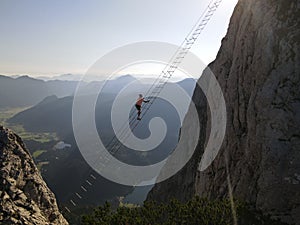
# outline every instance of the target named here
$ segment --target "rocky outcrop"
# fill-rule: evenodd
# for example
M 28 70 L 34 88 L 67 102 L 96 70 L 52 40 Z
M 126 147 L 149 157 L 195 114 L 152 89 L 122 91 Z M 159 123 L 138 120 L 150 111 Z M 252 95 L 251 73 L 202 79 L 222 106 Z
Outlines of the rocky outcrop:
M 149 195 L 149 198 L 159 200 L 161 196 L 174 197 L 185 200 L 196 194 L 210 198 L 220 198 L 229 196 L 228 179 L 230 178 L 233 197 L 247 201 L 263 212 L 288 223 L 300 224 L 300 97 L 300 16 L 300 0 L 240 0 L 237 5 L 232 16 L 226 37 L 222 40 L 222 45 L 215 61 L 209 65 L 219 82 L 224 94 L 227 110 L 227 122 L 226 135 L 219 153 L 209 168 L 202 172 L 195 170 L 183 170 L 166 182 L 156 185 Z M 200 143 L 197 147 L 194 157 L 185 168 L 197 168 L 201 157 L 195 158 L 198 154 L 202 154 L 204 146 Z M 193 122 L 188 113 L 183 127 Z M 197 92 L 194 92 L 194 101 L 198 96 Z M 188 190 L 183 187 L 190 186 Z M 209 136 L 209 130 L 205 136 Z
M 0 205 L 0 224 L 31 224 L 47 225 L 51 224 L 56 225 L 63 225 L 68 223 L 59 211 L 54 194 L 50 190 L 42 178 L 29 153 L 20 137 L 15 134 L 11 131 L 0 126 L 0 161 L 1 165 L 0 170 L 0 194 L 1 198 Z

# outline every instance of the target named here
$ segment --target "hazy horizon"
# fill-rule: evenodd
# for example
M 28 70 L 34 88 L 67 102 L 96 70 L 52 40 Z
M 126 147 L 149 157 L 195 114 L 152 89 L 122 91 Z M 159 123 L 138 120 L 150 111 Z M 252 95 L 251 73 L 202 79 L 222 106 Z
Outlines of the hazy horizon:
M 151 2 L 130 0 L 125 2 L 121 1 L 108 2 L 91 0 L 87 1 L 79 0 L 73 1 L 67 0 L 63 2 L 59 1 L 43 2 L 32 0 L 21 2 L 14 0 L 2 0 L 0 4 L 0 26 L 1 30 L 0 43 L 1 48 L 0 57 L 1 62 L 0 73 L 7 76 L 20 75 L 28 75 L 32 77 L 46 76 L 56 76 L 64 74 L 74 74 L 81 75 L 85 73 L 89 67 L 103 55 L 116 48 L 126 44 L 143 41 L 155 41 L 166 42 L 179 45 L 210 1 L 192 1 L 188 4 L 181 1 L 155 1 Z M 195 54 L 207 64 L 215 59 L 221 43 L 221 39 L 225 36 L 231 15 L 237 0 L 223 1 L 212 19 L 191 50 Z M 151 71 L 141 71 L 138 73 L 151 74 Z

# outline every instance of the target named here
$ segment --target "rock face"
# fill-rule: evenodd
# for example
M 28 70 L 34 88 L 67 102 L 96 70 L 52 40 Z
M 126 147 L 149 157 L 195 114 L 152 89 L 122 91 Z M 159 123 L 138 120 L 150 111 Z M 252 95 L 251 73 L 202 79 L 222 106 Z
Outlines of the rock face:
M 44 224 L 63 225 L 68 223 L 60 213 L 58 208 L 54 194 L 50 190 L 42 178 L 30 155 L 20 137 L 15 134 L 11 131 L 0 126 L 0 161 L 1 165 L 0 170 L 0 194 L 1 198 L 0 205 L 0 218 L 1 224 Z
M 300 80 L 300 0 L 240 0 L 237 5 L 232 16 L 226 37 L 222 40 L 222 45 L 215 61 L 209 65 L 217 78 L 224 94 L 227 110 L 227 123 L 225 139 L 218 155 L 209 168 L 202 172 L 197 170 L 204 147 L 200 140 L 193 157 L 183 170 L 169 180 L 155 186 L 147 198 L 159 200 L 162 195 L 164 200 L 174 197 L 184 200 L 196 194 L 210 198 L 220 198 L 229 196 L 228 179 L 230 182 L 233 196 L 238 199 L 243 199 L 274 218 L 278 218 L 287 223 L 300 224 Z M 188 113 L 183 128 L 193 122 Z M 199 96 L 199 90 L 196 89 L 193 98 L 195 102 Z M 207 130 L 205 138 L 210 134 Z

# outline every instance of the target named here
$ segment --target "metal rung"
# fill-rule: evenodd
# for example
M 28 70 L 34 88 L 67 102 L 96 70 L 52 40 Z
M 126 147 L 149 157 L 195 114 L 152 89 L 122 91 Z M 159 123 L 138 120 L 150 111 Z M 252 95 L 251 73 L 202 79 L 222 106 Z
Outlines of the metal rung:
M 199 28 L 198 28 L 194 31 L 196 32 L 201 31 L 205 28 L 203 27 Z
M 202 22 L 198 25 L 198 29 L 201 28 L 203 29 L 205 26 Z
M 160 82 L 159 85 L 166 85 L 164 84 L 168 81 L 163 81 L 165 82 Z
M 191 38 L 192 40 L 193 38 L 193 42 L 195 42 L 199 36 L 199 34 L 195 33 L 194 33 Z
M 168 72 L 172 77 L 172 74 L 175 72 L 171 70 L 166 72 Z
M 204 27 L 200 27 L 202 28 L 195 30 L 195 34 L 200 34 L 204 29 Z
M 161 81 L 157 84 L 162 84 L 166 82 L 166 80 L 165 79 L 161 79 Z M 163 77 L 168 75 L 167 74 L 163 75 L 162 78 L 165 78 Z
M 82 198 L 76 191 L 75 195 L 80 199 L 82 199 Z
M 208 14 L 209 13 L 213 12 L 214 13 L 217 9 L 217 7 L 213 6 L 215 7 L 209 8 Z
M 214 11 L 208 11 L 208 12 L 204 18 L 211 17 L 214 13 Z
M 87 192 L 87 189 L 85 187 L 81 186 L 81 189 L 86 192 Z
M 121 146 L 121 144 L 119 143 L 115 146 L 118 146 L 112 150 L 118 150 Z
M 214 10 L 219 6 L 215 4 L 217 3 L 214 3 L 213 6 L 209 7 L 211 6 L 207 7 L 211 10 Z
M 98 162 L 98 166 L 102 167 L 103 169 L 105 166 L 105 164 L 100 162 L 99 164 Z M 107 161 L 106 160 L 106 162 L 107 162 Z
M 185 57 L 183 56 L 179 56 L 177 57 L 175 58 L 177 59 L 183 59 Z M 182 55 L 183 55 L 183 53 L 181 54 Z M 187 52 L 183 52 L 185 53 Z
M 72 206 L 76 206 L 75 202 L 72 200 L 69 201 L 74 205 Z
M 115 146 L 110 149 L 112 150 L 116 149 L 116 146 Z
M 67 213 L 71 213 L 71 212 L 67 207 L 63 207 L 69 212 Z
M 206 23 L 203 23 L 203 26 L 206 26 L 207 25 L 207 21 Z
M 90 177 L 92 177 L 95 181 L 96 179 L 96 177 L 91 174 L 90 173 Z
M 87 179 L 86 182 L 87 183 L 91 186 L 92 186 L 92 182 L 91 184 Z
M 202 33 L 200 32 L 195 34 L 199 35 L 198 36 Z

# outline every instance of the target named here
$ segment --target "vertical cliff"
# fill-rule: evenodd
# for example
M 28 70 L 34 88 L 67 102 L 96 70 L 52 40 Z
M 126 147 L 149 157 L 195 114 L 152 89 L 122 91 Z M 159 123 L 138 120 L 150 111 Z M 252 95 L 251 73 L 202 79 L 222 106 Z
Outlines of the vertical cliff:
M 0 194 L 1 198 L 0 203 L 0 220 L 1 224 L 26 224 L 30 225 L 34 224 L 45 225 L 63 225 L 68 224 L 59 211 L 54 194 L 51 192 L 42 178 L 30 155 L 20 137 L 15 134 L 11 131 L 0 126 Z
M 227 122 L 226 135 L 220 152 L 210 167 L 201 173 L 197 169 L 204 146 L 200 141 L 193 158 L 183 170 L 169 180 L 155 186 L 148 198 L 159 200 L 162 195 L 164 200 L 174 197 L 184 200 L 195 194 L 211 198 L 220 198 L 228 196 L 228 188 L 226 164 L 230 178 L 234 197 L 249 202 L 262 211 L 286 222 L 300 224 L 300 97 L 300 0 L 240 0 L 237 5 L 232 16 L 228 30 L 215 61 L 208 65 L 217 78 L 224 94 L 227 110 Z M 188 126 L 192 121 L 188 114 L 183 126 Z M 193 99 L 199 98 L 199 91 L 195 91 Z M 208 136 L 209 132 L 204 136 Z

